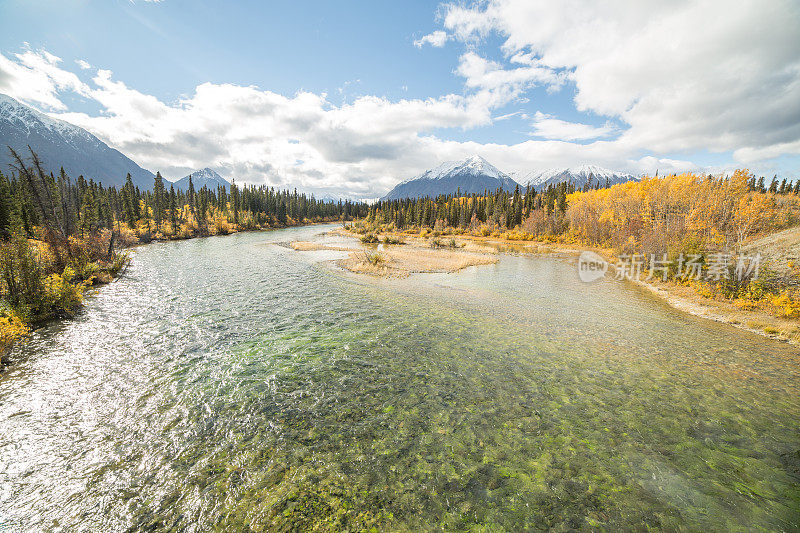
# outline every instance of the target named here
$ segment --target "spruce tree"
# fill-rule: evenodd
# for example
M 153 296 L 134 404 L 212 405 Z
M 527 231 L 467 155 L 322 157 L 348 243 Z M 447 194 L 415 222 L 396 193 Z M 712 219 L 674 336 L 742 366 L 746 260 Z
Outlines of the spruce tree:
M 0 238 L 4 240 L 8 240 L 12 232 L 12 215 L 14 198 L 12 192 L 11 184 L 4 174 L 0 170 Z
M 170 188 L 169 199 L 169 209 L 170 221 L 172 228 L 172 233 L 174 236 L 177 232 L 177 200 L 175 190 L 172 184 Z
M 164 194 L 165 190 L 162 175 L 158 171 L 154 180 L 153 200 L 152 204 L 153 208 L 153 216 L 155 224 L 157 230 L 160 230 L 164 214 Z
M 90 233 L 94 233 L 97 229 L 98 225 L 97 214 L 97 206 L 95 200 L 94 194 L 91 188 L 86 188 L 83 198 L 80 210 L 80 222 L 81 234 Z

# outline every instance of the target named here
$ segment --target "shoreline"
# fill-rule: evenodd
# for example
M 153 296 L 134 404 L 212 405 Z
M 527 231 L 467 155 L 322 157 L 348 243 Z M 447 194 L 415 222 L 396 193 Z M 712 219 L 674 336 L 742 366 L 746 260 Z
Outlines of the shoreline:
M 778 341 L 800 346 L 800 328 L 794 321 L 774 316 L 765 312 L 737 308 L 733 302 L 707 298 L 695 292 L 692 288 L 668 282 L 653 283 L 638 279 L 626 279 L 631 283 L 646 290 L 651 294 L 665 302 L 672 308 L 690 315 L 725 324 Z M 440 236 L 444 239 L 456 238 L 495 249 L 494 254 L 507 253 L 529 255 L 550 255 L 565 254 L 576 256 L 585 251 L 593 251 L 604 257 L 612 268 L 615 264 L 607 259 L 611 254 L 610 250 L 564 243 L 533 241 L 520 241 L 468 235 Z M 408 239 L 427 240 L 423 237 L 393 232 L 381 234 Z M 335 231 L 359 239 L 359 234 L 343 228 Z
M 40 318 L 24 325 L 28 330 L 23 336 L 14 338 L 5 345 L 0 346 L 0 373 L 14 362 L 7 360 L 7 355 L 12 352 L 14 348 L 29 341 L 32 333 L 37 330 L 56 322 L 70 320 L 83 310 L 83 304 L 72 312 L 64 311 L 54 312 L 45 317 Z M 124 253 L 128 250 L 134 250 L 140 247 L 160 243 L 192 240 L 201 238 L 230 236 L 240 233 L 266 232 L 285 229 L 317 225 L 340 223 L 339 219 L 329 221 L 319 221 L 281 227 L 260 228 L 239 230 L 226 233 L 220 233 L 205 235 L 195 235 L 185 238 L 155 239 L 145 242 L 136 242 L 129 245 L 117 247 L 115 251 Z M 119 280 L 127 271 L 130 261 L 127 262 L 119 273 L 107 281 L 95 278 L 92 284 L 84 289 L 88 294 L 89 290 L 94 293 Z
M 709 299 L 697 294 L 676 294 L 678 286 L 672 287 L 673 291 L 642 280 L 628 280 L 659 298 L 675 309 L 691 315 L 725 324 L 778 341 L 794 345 L 800 345 L 800 340 L 784 332 L 787 320 L 764 313 L 758 313 L 736 308 L 734 304 L 730 302 Z M 797 335 L 797 326 L 793 326 Z M 687 287 L 686 293 L 692 290 Z

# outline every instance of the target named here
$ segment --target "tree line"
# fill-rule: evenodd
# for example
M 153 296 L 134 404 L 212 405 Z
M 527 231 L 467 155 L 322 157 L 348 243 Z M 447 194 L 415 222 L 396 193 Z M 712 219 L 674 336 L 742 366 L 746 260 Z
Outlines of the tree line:
M 177 189 L 156 173 L 152 189 L 143 190 L 133 184 L 130 174 L 119 188 L 79 176 L 74 180 L 61 168 L 57 175 L 46 171 L 42 162 L 32 149 L 27 157 L 9 148 L 13 162 L 11 172 L 0 172 L 0 354 L 27 331 L 28 325 L 55 316 L 70 314 L 79 307 L 85 287 L 109 282 L 123 270 L 129 259 L 119 248 L 156 239 L 178 239 L 227 233 L 364 217 L 367 212 L 365 203 L 351 201 L 325 202 L 306 194 L 272 187 L 249 185 L 196 189 L 191 178 L 186 191 Z
M 377 242 L 379 233 L 401 232 L 429 239 L 433 247 L 440 235 L 496 238 L 519 241 L 557 242 L 575 246 L 598 248 L 613 257 L 659 258 L 659 263 L 669 265 L 664 274 L 670 281 L 694 287 L 700 296 L 733 300 L 741 309 L 759 309 L 784 319 L 800 319 L 800 264 L 780 258 L 762 263 L 747 246 L 755 239 L 800 224 L 800 181 L 758 178 L 744 169 L 727 176 L 719 177 L 691 173 L 645 178 L 611 186 L 585 185 L 578 189 L 575 184 L 566 182 L 552 185 L 541 191 L 517 188 L 513 193 L 500 190 L 483 194 L 455 195 L 379 202 L 370 207 L 365 221 L 350 226 L 353 232 L 364 234 L 364 242 Z M 680 267 L 682 259 L 691 258 L 702 268 L 709 268 L 714 257 L 725 259 L 725 270 L 713 279 L 690 280 L 685 277 Z M 652 274 L 653 265 L 641 267 Z
M 117 236 L 125 228 L 133 231 L 140 240 L 155 238 L 184 238 L 243 230 L 286 226 L 318 221 L 347 220 L 366 215 L 366 204 L 351 201 L 325 202 L 298 191 L 280 190 L 273 187 L 231 184 L 230 188 L 222 186 L 196 189 L 191 179 L 186 192 L 167 183 L 158 172 L 151 190 L 143 190 L 134 185 L 129 173 L 123 186 L 119 188 L 79 176 L 74 180 L 61 168 L 57 175 L 45 172 L 37 155 L 31 151 L 30 164 L 17 153 L 12 151 L 15 163 L 14 170 L 9 174 L 0 173 L 0 238 L 7 239 L 15 233 L 33 238 L 37 227 L 51 228 L 62 236 L 92 234 L 104 229 Z
M 570 182 L 562 182 L 538 192 L 528 185 L 524 190 L 518 185 L 513 193 L 500 189 L 493 192 L 487 191 L 481 194 L 475 193 L 463 196 L 459 189 L 455 194 L 439 196 L 435 198 L 425 197 L 380 201 L 371 206 L 366 217 L 367 223 L 382 224 L 390 224 L 401 230 L 412 227 L 434 227 L 438 226 L 464 229 L 486 224 L 504 228 L 512 228 L 521 224 L 535 210 L 541 210 L 547 213 L 559 212 L 563 214 L 567 206 L 567 196 L 576 191 L 576 186 Z
M 371 225 L 390 225 L 397 230 L 405 230 L 409 228 L 435 228 L 440 230 L 447 228 L 462 230 L 480 228 L 493 232 L 518 229 L 531 229 L 533 234 L 560 233 L 568 229 L 566 218 L 570 196 L 577 192 L 585 193 L 610 189 L 610 184 L 595 180 L 591 180 L 581 187 L 570 181 L 549 185 L 540 192 L 529 186 L 524 188 L 517 186 L 514 193 L 500 189 L 464 195 L 459 190 L 454 194 L 431 197 L 397 199 L 377 202 L 369 207 L 365 222 Z M 746 182 L 746 191 L 777 195 L 800 195 L 800 179 L 793 182 L 787 179 L 779 180 L 776 175 L 768 185 L 765 178 L 748 175 Z M 712 176 L 705 176 L 709 183 L 728 183 L 731 178 L 718 179 Z M 742 174 L 737 174 L 737 181 Z

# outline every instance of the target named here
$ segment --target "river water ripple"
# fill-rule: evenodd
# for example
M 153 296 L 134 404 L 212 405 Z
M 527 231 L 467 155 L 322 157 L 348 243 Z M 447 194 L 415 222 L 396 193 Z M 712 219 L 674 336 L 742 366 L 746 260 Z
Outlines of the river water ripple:
M 294 240 L 331 240 L 321 234 L 332 225 L 147 245 L 135 251 L 132 265 L 121 279 L 93 294 L 78 318 L 44 327 L 12 355 L 16 362 L 0 376 L 0 531 L 257 530 L 568 530 L 572 529 L 797 530 L 800 526 L 800 357 L 797 348 L 675 311 L 634 286 L 610 280 L 581 284 L 570 258 L 505 256 L 495 265 L 474 267 L 452 275 L 424 274 L 400 280 L 373 280 L 338 271 L 323 261 L 335 256 L 329 252 L 296 252 L 279 244 Z

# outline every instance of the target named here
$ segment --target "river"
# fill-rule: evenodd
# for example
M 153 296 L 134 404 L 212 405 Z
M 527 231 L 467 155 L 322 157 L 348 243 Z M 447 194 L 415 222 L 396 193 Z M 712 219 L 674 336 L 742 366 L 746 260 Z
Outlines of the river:
M 154 244 L 138 248 L 124 277 L 88 296 L 86 308 L 75 319 L 44 326 L 11 355 L 15 362 L 0 375 L 0 531 L 253 530 L 359 529 L 396 530 L 564 530 L 575 529 L 794 530 L 800 527 L 800 355 L 796 347 L 679 312 L 637 287 L 610 279 L 588 284 L 579 281 L 573 258 L 504 255 L 497 264 L 470 268 L 455 274 L 419 274 L 403 279 L 373 279 L 339 271 L 324 262 L 339 252 L 296 252 L 281 244 L 294 240 L 333 240 L 321 233 L 335 226 L 310 227 Z

